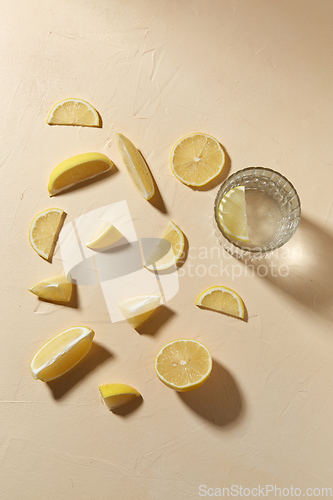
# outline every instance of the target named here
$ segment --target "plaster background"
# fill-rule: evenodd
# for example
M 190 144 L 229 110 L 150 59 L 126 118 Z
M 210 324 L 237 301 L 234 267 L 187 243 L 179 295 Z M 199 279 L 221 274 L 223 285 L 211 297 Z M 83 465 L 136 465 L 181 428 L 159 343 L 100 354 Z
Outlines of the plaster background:
M 332 317 L 332 268 L 333 214 L 332 207 L 333 31 L 333 3 L 325 0 L 235 0 L 135 1 L 97 0 L 1 2 L 0 31 L 1 69 L 0 174 L 1 196 L 1 275 L 0 424 L 1 498 L 6 500 L 55 499 L 106 500 L 112 498 L 162 500 L 199 498 L 199 486 L 218 487 L 272 485 L 303 488 L 332 487 Z M 76 307 L 53 306 L 40 301 L 27 291 L 35 282 L 63 271 L 58 249 L 51 265 L 36 255 L 28 243 L 28 228 L 35 213 L 54 205 L 67 211 L 66 223 L 91 210 L 126 198 L 138 237 L 158 237 L 171 219 L 185 232 L 191 252 L 180 272 L 180 291 L 138 334 L 126 323 L 111 324 L 101 290 L 92 286 L 79 287 Z M 236 270 L 239 276 L 201 277 L 197 265 L 237 265 L 224 254 L 200 257 L 200 247 L 218 247 L 212 228 L 213 201 L 219 185 L 196 191 L 180 183 L 172 174 L 168 162 L 173 144 L 184 135 L 198 130 L 216 136 L 229 155 L 223 176 L 250 165 L 263 165 L 281 172 L 297 187 L 302 203 L 302 223 L 288 248 L 302 247 L 302 255 L 291 259 L 288 278 L 261 277 Z M 215 361 L 211 378 L 196 392 L 183 397 L 165 387 L 156 377 L 152 363 L 156 353 L 167 341 L 184 336 L 197 338 L 209 347 Z M 64 378 L 48 385 L 34 380 L 30 374 L 29 361 L 43 343 L 57 333 L 76 324 L 84 324 L 96 330 L 95 343 L 87 358 Z M 98 150 L 111 158 L 118 168 L 115 174 L 49 200 L 47 184 L 50 171 L 68 156 Z M 115 139 L 117 131 L 129 137 L 143 153 L 157 182 L 161 199 L 154 205 L 143 200 L 130 182 L 119 155 Z M 94 105 L 103 118 L 103 129 L 47 126 L 47 111 L 57 101 L 70 96 L 84 98 Z M 224 284 L 239 291 L 248 310 L 248 323 L 197 309 L 193 303 L 200 292 L 212 284 Z M 132 411 L 113 415 L 101 404 L 97 385 L 115 380 L 133 385 L 142 393 L 143 403 Z

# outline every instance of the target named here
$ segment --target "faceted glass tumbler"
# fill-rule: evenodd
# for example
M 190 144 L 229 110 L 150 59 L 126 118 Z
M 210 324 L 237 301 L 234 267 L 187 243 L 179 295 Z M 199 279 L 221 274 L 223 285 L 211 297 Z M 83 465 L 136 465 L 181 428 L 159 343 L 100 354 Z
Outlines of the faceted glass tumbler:
M 299 197 L 293 185 L 281 174 L 268 168 L 260 167 L 249 167 L 235 173 L 226 179 L 220 188 L 216 196 L 214 209 L 216 233 L 219 241 L 228 252 L 239 258 L 258 258 L 280 247 L 290 240 L 297 228 L 300 220 L 301 210 Z M 245 192 L 246 208 L 250 242 L 244 242 L 236 239 L 227 234 L 223 227 L 219 216 L 221 200 L 229 191 L 238 186 L 244 186 Z

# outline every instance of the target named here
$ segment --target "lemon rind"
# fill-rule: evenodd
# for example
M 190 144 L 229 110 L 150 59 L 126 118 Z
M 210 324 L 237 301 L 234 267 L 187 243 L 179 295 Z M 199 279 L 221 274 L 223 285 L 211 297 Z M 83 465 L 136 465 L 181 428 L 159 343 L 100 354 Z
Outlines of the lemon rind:
M 69 189 L 81 183 L 92 179 L 96 177 L 104 174 L 109 171 L 115 164 L 105 155 L 101 153 L 93 152 L 76 155 L 71 157 L 58 164 L 52 171 L 50 175 L 48 186 L 49 195 L 51 197 Z M 52 187 L 59 176 L 68 171 L 82 164 L 91 162 L 92 161 L 99 161 L 108 165 L 108 168 L 98 173 L 67 185 L 59 189 Z

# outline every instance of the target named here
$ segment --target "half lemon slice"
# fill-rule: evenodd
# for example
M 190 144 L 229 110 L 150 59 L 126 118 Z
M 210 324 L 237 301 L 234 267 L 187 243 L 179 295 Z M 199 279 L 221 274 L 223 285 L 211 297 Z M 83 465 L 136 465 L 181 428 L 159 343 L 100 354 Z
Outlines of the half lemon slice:
M 111 411 L 128 402 L 142 395 L 134 388 L 126 384 L 112 383 L 98 386 L 101 394 L 103 402 L 107 407 Z
M 104 250 L 108 248 L 124 237 L 119 230 L 114 226 L 110 222 L 104 221 L 94 234 L 90 240 L 86 245 L 89 248 L 95 250 Z
M 186 392 L 198 388 L 209 377 L 212 367 L 212 357 L 207 347 L 196 340 L 188 339 L 180 339 L 168 343 L 160 350 L 155 359 L 155 370 L 157 375 L 162 382 L 170 388 L 180 392 Z
M 48 190 L 51 197 L 61 192 L 70 188 L 75 185 L 88 179 L 91 179 L 108 171 L 109 171 L 114 164 L 108 157 L 100 153 L 91 152 L 74 156 L 67 159 L 56 166 L 51 173 L 48 186 Z
M 233 290 L 229 288 L 222 286 L 212 286 L 200 294 L 196 301 L 197 306 L 220 312 L 229 315 L 239 318 L 244 319 L 245 313 L 245 307 L 243 302 L 240 296 Z
M 246 242 L 249 241 L 246 210 L 245 195 L 245 186 L 238 186 L 233 188 L 227 193 L 223 197 L 220 203 L 218 214 L 220 222 L 225 232 L 234 239 Z
M 162 270 L 167 269 L 176 264 L 182 256 L 184 251 L 185 243 L 184 235 L 178 226 L 170 221 L 161 237 L 161 241 L 155 247 L 146 260 L 145 265 L 146 268 L 152 270 Z
M 59 377 L 67 372 L 83 359 L 90 349 L 94 335 L 94 331 L 87 327 L 78 326 L 66 330 L 54 337 L 43 346 L 35 355 L 31 362 L 31 371 L 34 378 L 46 382 L 50 381 Z
M 95 108 L 90 104 L 88 102 L 81 99 L 73 98 L 69 98 L 60 101 L 52 107 L 47 118 L 47 123 L 50 125 L 68 125 L 92 127 L 101 127 L 101 120 L 99 115 Z
M 138 296 L 133 298 L 127 299 L 117 304 L 124 317 L 133 328 L 137 328 L 139 326 L 148 319 L 148 318 L 160 304 L 161 296 L 155 295 L 147 295 L 143 296 Z
M 118 133 L 117 136 L 117 142 L 119 151 L 123 161 L 132 180 L 141 195 L 147 200 L 151 199 L 155 192 L 154 182 L 150 171 L 144 159 L 141 154 L 132 142 L 122 134 Z
M 35 216 L 31 223 L 29 231 L 29 240 L 32 247 L 40 256 L 47 260 L 51 259 L 58 236 L 64 219 L 66 214 L 62 209 L 55 208 L 51 208 L 43 211 Z
M 54 302 L 69 302 L 71 298 L 73 289 L 73 284 L 66 279 L 68 278 L 64 275 L 58 275 L 41 281 L 32 286 L 32 287 L 28 290 L 42 299 L 47 300 Z
M 214 137 L 201 133 L 195 133 L 182 138 L 174 147 L 171 156 L 171 167 L 174 174 L 180 181 L 189 186 L 203 186 L 212 180 L 221 172 L 225 162 L 225 154 L 220 144 Z

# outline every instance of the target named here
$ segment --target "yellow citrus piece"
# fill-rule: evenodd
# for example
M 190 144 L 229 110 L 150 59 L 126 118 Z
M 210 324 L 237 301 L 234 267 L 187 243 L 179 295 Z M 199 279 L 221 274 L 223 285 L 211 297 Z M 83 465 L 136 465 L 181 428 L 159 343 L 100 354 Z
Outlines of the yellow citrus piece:
M 168 343 L 160 350 L 155 359 L 155 370 L 159 378 L 164 384 L 173 389 L 180 392 L 186 392 L 197 388 L 202 385 L 211 373 L 212 365 L 212 358 L 208 348 L 197 340 L 187 339 L 180 339 Z
M 47 118 L 47 123 L 50 125 L 68 125 L 92 127 L 100 127 L 101 123 L 100 116 L 94 107 L 85 100 L 74 98 L 69 98 L 60 101 L 53 106 L 50 111 Z
M 227 193 L 225 194 L 220 203 L 218 215 L 221 225 L 226 233 L 233 238 L 241 241 L 248 242 L 249 240 L 247 224 L 246 206 L 245 197 L 245 190 L 244 186 L 238 186 L 233 188 Z
M 122 238 L 124 237 L 119 230 L 114 226 L 110 222 L 104 221 L 94 234 L 90 240 L 86 245 L 89 248 L 95 250 L 102 250 L 107 248 L 111 246 Z
M 50 260 L 53 252 L 56 241 L 66 214 L 62 209 L 54 208 L 50 208 L 36 215 L 31 223 L 29 231 L 29 240 L 32 247 L 36 252 L 46 260 Z
M 28 290 L 40 298 L 54 302 L 69 302 L 71 298 L 73 289 L 73 284 L 69 281 L 65 275 L 59 275 L 43 280 L 37 283 Z
M 108 157 L 100 153 L 93 152 L 77 155 L 69 158 L 59 164 L 51 173 L 48 186 L 48 190 L 51 197 L 85 180 L 93 178 L 110 170 L 114 164 Z
M 109 410 L 113 410 L 126 403 L 142 395 L 134 388 L 126 384 L 114 383 L 109 383 L 111 384 L 100 385 L 99 388 L 103 401 Z
M 222 286 L 212 286 L 200 294 L 196 301 L 197 306 L 209 309 L 230 315 L 239 318 L 244 319 L 245 311 L 244 303 L 239 295 L 233 290 L 229 288 Z
M 31 371 L 34 378 L 46 382 L 50 381 L 59 377 L 67 372 L 77 364 L 87 354 L 91 347 L 94 335 L 94 331 L 87 327 L 78 326 L 66 330 L 49 340 L 35 355 L 31 362 Z
M 178 226 L 170 221 L 161 237 L 161 241 L 156 246 L 148 257 L 145 263 L 145 267 L 151 270 L 163 270 L 169 268 L 173 265 L 176 264 L 183 254 L 185 245 L 184 235 Z
M 204 186 L 213 179 L 221 172 L 225 162 L 225 154 L 219 142 L 213 137 L 203 133 L 195 133 L 182 138 L 174 147 L 171 156 L 171 167 L 174 174 L 180 181 L 189 186 Z
M 150 171 L 144 159 L 141 154 L 132 142 L 122 134 L 118 133 L 117 136 L 117 142 L 119 151 L 123 161 L 134 184 L 142 196 L 147 200 L 151 199 L 155 192 L 154 182 Z
M 143 296 L 138 296 L 133 298 L 127 299 L 118 303 L 118 306 L 123 315 L 130 325 L 134 328 L 136 328 L 142 324 L 154 311 L 159 305 L 161 300 L 161 296 L 155 295 L 147 295 Z

